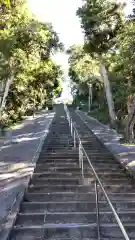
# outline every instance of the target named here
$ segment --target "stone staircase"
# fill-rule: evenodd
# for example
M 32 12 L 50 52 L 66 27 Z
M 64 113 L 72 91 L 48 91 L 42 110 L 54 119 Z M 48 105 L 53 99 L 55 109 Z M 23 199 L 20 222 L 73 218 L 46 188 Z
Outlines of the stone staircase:
M 78 148 L 73 148 L 73 140 L 71 136 L 69 126 L 63 106 L 56 106 L 56 115 L 52 123 L 52 127 L 44 144 L 34 173 L 23 200 L 13 228 L 8 239 L 9 240 L 84 240 L 94 240 L 98 239 L 97 234 L 96 203 L 94 177 L 89 167 L 86 159 L 84 159 L 84 177 L 83 179 L 79 165 L 79 157 Z M 84 124 L 78 117 L 75 112 L 70 112 L 75 123 L 85 148 L 101 181 L 121 219 L 130 238 L 135 240 L 135 185 L 129 178 L 110 154 L 97 140 Z M 118 226 L 101 190 L 99 188 L 100 227 L 101 240 L 123 240 L 124 238 L 121 233 Z

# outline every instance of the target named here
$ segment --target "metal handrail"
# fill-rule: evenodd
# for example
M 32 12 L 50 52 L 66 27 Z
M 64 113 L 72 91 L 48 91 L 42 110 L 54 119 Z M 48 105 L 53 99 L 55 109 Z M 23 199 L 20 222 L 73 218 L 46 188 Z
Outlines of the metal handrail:
M 76 147 L 76 138 L 78 139 L 79 145 L 79 164 L 81 168 L 82 172 L 82 175 L 85 175 L 83 174 L 84 168 L 83 163 L 83 153 L 87 159 L 90 166 L 94 174 L 95 178 L 95 185 L 96 201 L 96 205 L 97 221 L 98 239 L 99 240 L 101 239 L 100 234 L 100 226 L 99 211 L 99 207 L 98 190 L 98 185 L 99 185 L 109 206 L 110 206 L 111 210 L 122 233 L 125 240 L 130 240 L 130 239 L 119 217 L 116 210 L 115 209 L 111 202 L 107 193 L 104 188 L 98 175 L 95 170 L 95 169 L 92 164 L 91 161 L 88 156 L 84 148 L 78 132 L 76 128 L 74 123 L 73 122 L 69 112 L 66 105 L 65 104 L 65 109 L 67 116 L 67 117 L 71 131 L 71 134 L 74 139 L 74 147 Z M 80 152 L 81 154 L 82 156 L 80 156 Z

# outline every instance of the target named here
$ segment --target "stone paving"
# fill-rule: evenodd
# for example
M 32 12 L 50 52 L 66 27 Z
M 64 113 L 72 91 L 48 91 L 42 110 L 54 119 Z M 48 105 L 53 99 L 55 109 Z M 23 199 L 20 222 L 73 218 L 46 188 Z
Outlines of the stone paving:
M 0 140 L 0 239 L 6 239 L 6 236 L 4 234 L 4 229 L 8 227 L 9 229 L 11 224 L 17 210 L 18 209 L 26 187 L 27 187 L 30 177 L 33 171 L 41 149 L 43 141 L 47 135 L 49 127 L 54 116 L 54 112 L 41 111 L 41 113 L 36 115 L 34 119 L 30 117 L 21 124 L 16 127 L 16 128 L 9 132 L 5 138 Z
M 9 232 L 4 229 L 10 229 L 23 196 L 31 175 L 34 169 L 36 161 L 38 158 L 42 145 L 44 139 L 47 134 L 49 126 L 54 116 L 54 112 L 49 112 L 43 111 L 42 113 L 37 115 L 34 119 L 30 118 L 26 120 L 19 126 L 15 129 L 10 132 L 5 139 L 1 140 L 0 145 L 0 206 L 0 239 L 5 240 Z M 77 111 L 77 112 L 96 136 L 115 156 L 122 165 L 127 168 L 132 175 L 135 176 L 135 146 L 125 146 L 120 143 L 120 136 L 115 130 L 111 129 L 107 126 L 102 124 L 94 118 L 90 117 L 85 113 L 81 111 Z
M 85 113 L 79 110 L 77 112 L 81 117 L 87 124 L 92 131 L 97 137 L 108 149 L 116 158 L 122 165 L 122 166 L 128 170 L 133 177 L 135 177 L 135 146 L 133 145 L 128 144 L 128 145 L 121 144 L 120 141 L 121 135 L 117 133 L 114 129 L 109 128 L 108 126 L 101 123 L 97 120 L 91 117 L 90 117 Z

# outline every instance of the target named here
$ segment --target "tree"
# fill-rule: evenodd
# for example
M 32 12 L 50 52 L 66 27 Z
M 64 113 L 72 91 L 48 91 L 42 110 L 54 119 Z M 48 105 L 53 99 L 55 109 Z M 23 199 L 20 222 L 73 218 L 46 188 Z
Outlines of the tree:
M 5 85 L 8 79 L 13 79 L 7 99 L 6 108 L 7 117 L 12 121 L 16 121 L 26 114 L 31 111 L 33 107 L 39 108 L 44 107 L 48 99 L 55 95 L 55 89 L 57 89 L 56 94 L 60 91 L 59 84 L 59 79 L 62 78 L 62 73 L 61 68 L 52 61 L 51 56 L 55 52 L 62 49 L 63 45 L 59 40 L 58 35 L 50 24 L 45 24 L 38 22 L 28 10 L 24 0 L 13 0 L 11 4 L 10 8 L 2 6 L 1 11 L 0 49 L 1 59 L 0 63 L 0 67 L 2 70 L 0 74 L 0 79 Z
M 10 0 L 0 0 L 0 4 L 3 4 L 7 6 L 5 7 L 10 7 Z
M 85 0 L 83 6 L 77 10 L 77 15 L 81 20 L 81 26 L 84 30 L 85 36 L 85 45 L 84 47 L 86 51 L 87 52 L 93 57 L 97 56 L 99 60 L 101 65 L 101 75 L 103 79 L 109 111 L 110 116 L 113 126 L 116 119 L 113 100 L 110 88 L 110 83 L 108 79 L 108 76 L 105 63 L 105 58 L 106 54 L 110 51 L 110 49 L 114 48 L 116 43 L 115 39 L 124 24 L 123 11 L 122 12 L 123 6 L 123 5 L 115 3 L 116 2 L 111 2 L 108 0 Z
M 74 89 L 76 85 L 76 87 L 79 93 L 80 93 L 88 97 L 89 94 L 89 110 L 90 110 L 92 103 L 93 95 L 92 90 L 92 86 L 96 87 L 97 83 L 98 85 L 100 80 L 102 85 L 102 81 L 101 76 L 99 72 L 99 62 L 97 59 L 93 59 L 87 52 L 86 54 L 82 45 L 72 45 L 67 51 L 67 52 L 69 55 L 69 75 L 73 83 L 73 91 L 76 89 Z
M 73 45 L 67 51 L 67 52 L 69 55 L 69 67 L 70 65 L 69 71 L 69 75 L 73 81 L 77 83 L 82 82 L 89 82 L 93 79 L 99 76 L 100 78 L 99 71 L 99 61 L 98 63 L 97 59 L 92 59 L 89 54 L 85 53 L 83 46 L 79 45 Z
M 105 83 L 111 85 L 112 96 L 114 103 L 116 115 L 119 121 L 118 124 L 120 131 L 125 128 L 128 139 L 133 140 L 134 135 L 135 113 L 135 47 L 135 28 L 134 13 L 127 18 L 124 17 L 123 12 L 123 6 L 120 4 L 115 4 L 114 0 L 112 5 L 110 0 L 99 0 L 95 1 L 85 0 L 83 6 L 77 10 L 77 14 L 80 18 L 82 27 L 85 33 L 85 42 L 84 46 L 73 47 L 69 49 L 70 54 L 69 59 L 69 74 L 73 83 L 73 87 L 77 84 L 80 90 L 84 90 L 86 95 L 88 95 L 88 89 L 86 88 L 87 82 L 87 76 L 91 76 L 93 83 L 93 104 L 91 114 L 104 122 L 109 123 L 106 101 L 104 97 L 104 92 L 101 79 L 101 74 L 105 77 L 100 68 L 100 75 L 99 72 L 99 65 L 104 67 L 104 71 L 109 79 L 102 77 L 106 93 L 108 90 L 107 101 L 110 97 L 110 92 Z M 113 103 L 108 101 L 109 111 L 113 107 Z M 94 76 L 98 74 L 99 78 L 94 79 Z M 95 69 L 93 74 L 91 69 Z M 91 67 L 93 61 L 94 65 Z M 87 54 L 89 58 L 87 59 Z

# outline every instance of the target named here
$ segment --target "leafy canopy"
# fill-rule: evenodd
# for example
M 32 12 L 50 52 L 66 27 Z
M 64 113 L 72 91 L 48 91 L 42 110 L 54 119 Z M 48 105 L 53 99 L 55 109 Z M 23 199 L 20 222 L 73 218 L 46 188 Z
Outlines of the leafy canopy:
M 0 42 L 0 52 L 1 56 L 0 67 L 1 70 L 0 75 L 0 80 L 5 84 L 8 78 L 13 78 L 13 82 L 11 87 L 7 98 L 6 111 L 9 119 L 15 121 L 22 116 L 27 114 L 34 106 L 37 108 L 41 108 L 45 106 L 49 98 L 53 97 L 61 91 L 60 80 L 62 78 L 62 74 L 61 67 L 55 63 L 53 61 L 51 57 L 57 50 L 63 50 L 63 44 L 59 41 L 59 37 L 50 24 L 42 23 L 38 22 L 30 12 L 28 11 L 26 2 L 23 0 L 12 0 L 10 8 L 8 8 L 2 5 L 0 19 L 1 19 Z
M 107 53 L 109 49 L 113 47 L 115 44 L 115 38 L 118 33 L 122 27 L 124 19 L 122 10 L 123 6 L 122 4 L 114 2 L 115 1 L 105 0 L 86 0 L 82 1 L 84 2 L 83 6 L 78 9 L 77 11 L 77 15 L 81 20 L 81 27 L 83 28 L 85 35 L 85 50 L 91 54 L 97 53 L 95 54 L 102 55 L 103 53 Z

